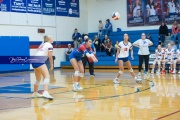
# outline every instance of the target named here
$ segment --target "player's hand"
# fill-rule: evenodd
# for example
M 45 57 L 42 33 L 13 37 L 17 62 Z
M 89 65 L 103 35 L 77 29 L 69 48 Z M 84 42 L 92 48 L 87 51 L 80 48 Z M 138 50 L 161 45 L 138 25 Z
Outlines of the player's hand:
M 116 57 L 115 62 L 117 62 L 117 58 Z
M 135 57 L 131 56 L 131 59 L 134 60 L 134 58 Z
M 99 62 L 98 61 L 96 58 L 92 60 L 95 62 Z
M 49 70 L 51 71 L 55 68 L 52 67 L 51 66 Z

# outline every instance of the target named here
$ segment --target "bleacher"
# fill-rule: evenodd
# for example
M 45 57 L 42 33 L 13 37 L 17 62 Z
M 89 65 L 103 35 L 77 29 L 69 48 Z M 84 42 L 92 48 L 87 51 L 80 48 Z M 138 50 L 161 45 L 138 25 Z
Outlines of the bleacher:
M 148 32 L 151 36 L 153 44 L 154 45 L 150 47 L 150 52 L 153 53 L 154 53 L 156 47 L 158 46 L 159 42 L 158 38 L 159 34 L 158 35 L 159 31 L 157 30 L 138 30 L 134 31 L 127 31 L 115 32 L 111 32 L 108 36 L 111 40 L 113 47 L 117 40 L 120 41 L 124 40 L 123 39 L 123 36 L 126 32 L 129 36 L 131 44 L 132 43 L 141 38 L 141 34 L 143 33 L 148 34 Z M 109 56 L 107 57 L 105 52 L 97 52 L 96 55 L 98 59 L 99 62 L 95 63 L 94 68 L 118 68 L 116 61 L 115 63 L 115 58 L 114 56 L 110 57 Z M 131 60 L 131 58 L 130 58 L 132 66 L 134 67 L 132 68 L 137 68 L 138 66 L 138 48 L 134 47 L 133 46 L 134 56 L 134 60 Z M 72 66 L 69 61 L 61 61 L 61 68 L 72 68 Z M 97 32 L 93 33 L 90 33 L 88 34 L 91 39 L 93 40 L 95 35 L 97 35 Z M 103 37 L 103 36 L 101 36 L 100 38 L 102 41 Z

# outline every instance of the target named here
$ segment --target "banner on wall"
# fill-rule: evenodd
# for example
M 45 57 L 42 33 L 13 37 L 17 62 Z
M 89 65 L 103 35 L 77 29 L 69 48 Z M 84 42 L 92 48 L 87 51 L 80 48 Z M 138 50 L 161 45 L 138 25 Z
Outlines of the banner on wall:
M 0 11 L 5 12 L 9 12 L 10 10 L 10 1 L 6 0 L 0 0 Z
M 135 26 L 143 26 L 144 24 L 144 4 L 140 4 L 142 3 L 142 0 L 127 0 L 127 25 L 128 27 Z
M 69 17 L 79 17 L 80 16 L 79 11 L 79 0 L 69 0 L 70 2 L 69 3 L 69 7 L 68 11 L 69 13 Z
M 42 13 L 41 4 L 41 0 L 27 0 L 27 11 L 28 13 L 41 14 Z
M 146 0 L 145 2 L 144 0 L 145 7 L 144 5 L 145 9 L 145 16 L 144 14 L 145 18 L 145 25 L 157 25 L 161 24 L 163 16 L 162 13 L 162 5 L 163 7 L 161 0 Z
M 11 0 L 11 12 L 17 12 L 26 13 L 26 11 L 27 5 L 26 0 Z
M 42 13 L 45 15 L 55 15 L 55 0 L 43 0 L 42 3 Z
M 135 26 L 145 26 L 156 25 L 160 25 L 163 20 L 166 24 L 172 24 L 175 20 L 180 22 L 180 0 L 127 0 L 127 25 L 128 27 Z
M 179 21 L 180 23 L 180 0 L 173 0 L 171 1 L 167 0 L 163 0 L 164 6 L 164 10 L 163 11 L 164 15 L 163 13 L 164 17 L 163 19 L 167 24 L 171 24 L 175 21 Z
M 56 15 L 59 16 L 68 16 L 68 11 L 69 5 L 68 7 L 69 3 L 69 0 L 56 0 Z

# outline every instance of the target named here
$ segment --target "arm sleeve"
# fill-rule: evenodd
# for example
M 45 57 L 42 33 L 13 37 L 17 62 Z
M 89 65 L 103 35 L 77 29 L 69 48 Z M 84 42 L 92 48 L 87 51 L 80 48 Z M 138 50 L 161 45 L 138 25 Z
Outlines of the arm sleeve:
M 138 40 L 134 42 L 133 45 L 135 44 L 139 45 L 139 40 Z
M 48 51 L 53 51 L 53 46 L 50 44 L 48 47 Z

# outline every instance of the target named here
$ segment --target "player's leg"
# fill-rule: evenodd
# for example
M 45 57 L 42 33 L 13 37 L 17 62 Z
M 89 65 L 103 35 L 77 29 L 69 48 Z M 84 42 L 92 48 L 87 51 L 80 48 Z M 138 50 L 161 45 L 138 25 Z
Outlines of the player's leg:
M 151 69 L 151 74 L 154 74 L 154 69 L 156 65 L 157 61 L 157 59 L 155 59 L 153 63 L 152 70 Z
M 158 65 L 158 69 L 156 73 L 159 74 L 160 74 L 160 72 L 162 60 L 159 60 L 157 61 Z
M 114 83 L 117 84 L 119 84 L 119 79 L 122 74 L 123 74 L 124 68 L 123 64 L 123 60 L 119 59 L 121 60 L 118 60 L 119 73 L 118 71 L 116 78 L 114 79 Z
M 144 59 L 143 55 L 138 55 L 139 57 L 139 62 L 138 71 L 139 71 L 138 75 L 138 79 L 141 79 L 141 73 L 143 61 L 143 57 Z
M 149 67 L 148 69 L 149 63 L 149 55 L 144 55 L 145 63 L 145 69 L 147 74 L 148 72 L 148 71 Z
M 38 93 L 38 90 L 41 79 L 41 74 L 35 67 L 34 69 L 36 80 L 34 86 L 34 92 L 32 96 L 33 97 L 42 97 L 42 95 Z
M 75 71 L 74 76 L 74 81 L 73 88 L 76 92 L 78 90 L 79 80 L 79 75 L 80 75 L 78 63 L 76 59 L 74 58 L 73 57 L 70 61 Z M 83 69 L 84 69 L 84 68 L 83 67 Z
M 132 77 L 136 80 L 137 79 L 131 65 L 130 61 L 129 60 L 125 62 L 127 67 L 128 67 L 128 69 Z
M 42 75 L 44 79 L 43 84 L 44 84 L 44 88 L 43 97 L 50 99 L 53 99 L 53 97 L 49 95 L 48 91 L 48 87 L 50 79 L 50 77 L 48 69 L 46 65 L 44 64 L 37 68 L 37 69 Z
M 173 65 L 174 70 L 173 70 L 172 74 L 175 74 L 176 72 L 176 66 L 177 60 L 178 59 L 174 60 L 172 65 Z
M 83 64 L 81 60 L 80 60 L 77 62 L 79 70 L 78 85 L 76 82 L 76 86 L 77 90 L 82 90 L 84 88 L 80 87 L 79 83 L 80 79 L 84 77 L 84 71 Z
M 163 67 L 161 73 L 162 74 L 164 74 L 165 73 L 165 69 L 166 63 L 169 61 L 167 59 L 163 60 L 163 61 L 162 65 L 163 63 Z

